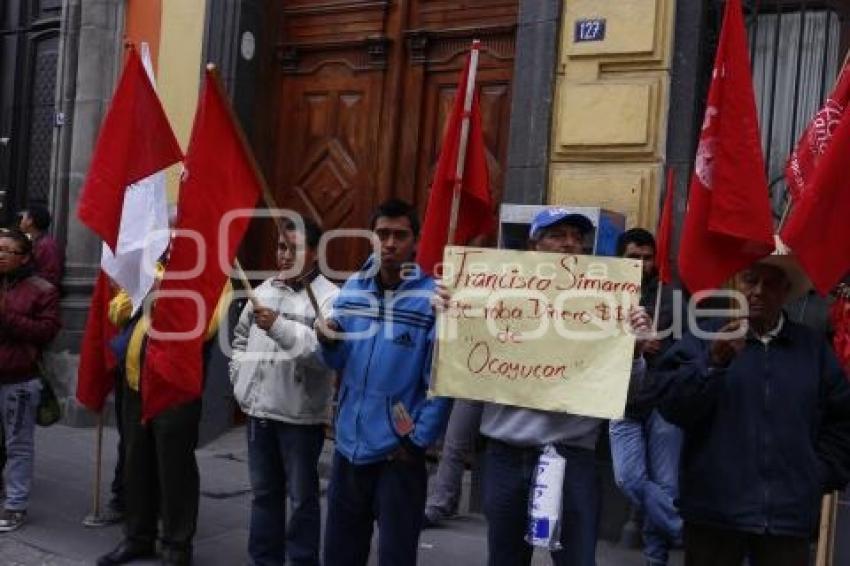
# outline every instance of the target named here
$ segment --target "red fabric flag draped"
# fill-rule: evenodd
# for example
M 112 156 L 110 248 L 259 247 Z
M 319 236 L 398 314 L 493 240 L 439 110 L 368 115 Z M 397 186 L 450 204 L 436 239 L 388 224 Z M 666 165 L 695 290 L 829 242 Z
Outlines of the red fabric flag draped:
M 773 227 L 748 56 L 747 40 L 740 0 L 728 0 L 726 5 L 723 25 L 717 51 L 712 79 L 689 196 L 678 260 L 681 277 L 687 288 L 693 293 L 718 287 L 733 274 L 774 250 Z
M 131 48 L 121 77 L 100 131 L 86 180 L 81 192 L 77 213 L 79 219 L 102 238 L 112 250 L 116 250 L 125 190 L 127 186 L 182 160 L 182 153 L 159 100 L 135 49 Z
M 107 276 L 101 271 L 96 282 L 82 340 L 76 392 L 76 397 L 80 403 L 96 413 L 101 411 L 106 398 L 114 386 L 115 372 L 118 362 L 108 344 L 117 334 L 118 330 L 108 319 L 108 307 L 112 294 Z
M 659 279 L 664 285 L 672 283 L 672 269 L 670 263 L 670 255 L 673 221 L 672 222 L 673 206 L 673 198 L 675 190 L 675 174 L 674 169 L 670 167 L 667 174 L 666 191 L 661 219 L 656 240 L 656 258 L 658 269 Z
M 850 155 L 850 113 L 845 112 L 838 125 L 834 127 L 831 140 L 821 156 L 801 197 L 795 203 L 781 234 L 783 240 L 793 251 L 817 290 L 825 296 L 850 270 L 850 176 L 847 169 L 847 162 Z
M 788 162 L 786 169 L 786 178 L 791 198 L 796 204 L 809 193 L 813 180 L 814 172 L 831 141 L 837 127 L 841 121 L 850 99 L 850 65 L 845 65 L 833 91 L 822 108 L 817 112 L 803 133 Z
M 452 111 L 447 121 L 439 158 L 431 189 L 417 255 L 417 263 L 427 272 L 433 275 L 435 266 L 442 261 L 444 248 L 447 244 L 453 194 L 464 112 L 464 102 L 470 69 L 471 54 L 467 58 L 466 65 L 459 81 Z M 474 237 L 491 233 L 495 226 L 490 191 L 485 147 L 478 94 L 474 91 L 470 113 L 468 141 L 462 184 L 462 189 L 454 243 L 465 244 Z
M 263 186 L 251 154 L 233 117 L 229 105 L 212 72 L 208 70 L 196 115 L 185 162 L 186 175 L 179 194 L 177 229 L 197 234 L 204 245 L 184 236 L 174 240 L 152 317 L 151 333 L 188 333 L 197 328 L 190 339 L 165 338 L 151 334 L 146 347 L 142 381 L 143 418 L 151 418 L 169 407 L 196 399 L 201 396 L 203 375 L 202 350 L 205 332 L 227 280 L 238 247 L 246 231 Z M 249 211 L 230 223 L 220 236 L 221 223 L 227 212 L 245 209 Z M 202 272 L 192 279 L 169 278 L 169 273 L 188 272 L 198 265 L 203 267 Z M 194 293 L 201 305 L 185 297 Z
M 846 291 L 840 294 L 830 308 L 829 315 L 830 324 L 835 333 L 833 340 L 834 350 L 849 379 L 850 377 L 850 295 Z

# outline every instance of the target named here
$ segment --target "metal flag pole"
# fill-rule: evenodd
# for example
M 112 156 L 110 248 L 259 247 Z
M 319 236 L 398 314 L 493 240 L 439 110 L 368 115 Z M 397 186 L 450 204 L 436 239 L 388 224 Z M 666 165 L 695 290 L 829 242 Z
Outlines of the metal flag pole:
M 92 502 L 92 512 L 83 519 L 82 525 L 86 527 L 98 527 L 110 524 L 114 521 L 107 521 L 101 516 L 100 509 L 100 498 L 102 474 L 102 458 L 103 428 L 104 424 L 103 409 L 97 414 L 96 437 L 95 472 Z

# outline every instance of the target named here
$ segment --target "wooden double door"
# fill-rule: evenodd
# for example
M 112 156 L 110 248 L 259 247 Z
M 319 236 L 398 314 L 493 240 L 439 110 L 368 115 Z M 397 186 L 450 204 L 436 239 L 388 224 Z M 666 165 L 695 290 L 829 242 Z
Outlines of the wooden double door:
M 385 199 L 395 197 L 415 204 L 423 216 L 442 138 L 444 124 L 454 98 L 458 78 L 473 37 L 483 40 L 478 80 L 494 204 L 500 202 L 507 151 L 518 0 L 320 0 L 284 0 L 277 32 L 274 117 L 264 114 L 266 120 L 273 120 L 272 151 L 266 167 L 278 204 L 317 218 L 325 229 L 367 227 L 372 210 Z M 368 253 L 367 241 L 351 237 L 332 240 L 328 251 L 330 263 L 335 269 L 355 269 Z M 273 238 L 255 237 L 251 255 L 255 263 L 269 264 L 273 257 Z M 269 226 L 263 230 L 268 236 L 273 228 Z

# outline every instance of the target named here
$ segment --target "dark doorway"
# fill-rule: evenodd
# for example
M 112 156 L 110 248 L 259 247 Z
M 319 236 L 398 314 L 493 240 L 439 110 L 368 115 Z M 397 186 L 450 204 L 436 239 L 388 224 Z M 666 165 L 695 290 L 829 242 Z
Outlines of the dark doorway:
M 10 222 L 14 213 L 30 202 L 50 206 L 50 182 L 54 129 L 63 122 L 62 116 L 57 115 L 55 98 L 59 49 L 59 34 L 62 4 L 61 0 L 19 0 L 3 2 L 0 11 L 0 219 L 4 224 Z

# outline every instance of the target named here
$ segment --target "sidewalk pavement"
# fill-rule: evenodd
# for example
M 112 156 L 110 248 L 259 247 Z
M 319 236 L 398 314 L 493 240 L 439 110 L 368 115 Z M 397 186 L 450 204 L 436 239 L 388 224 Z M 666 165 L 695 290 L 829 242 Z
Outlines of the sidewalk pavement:
M 17 531 L 0 535 L 0 562 L 4 566 L 76 566 L 93 564 L 96 558 L 112 549 L 121 538 L 120 525 L 94 529 L 81 527 L 81 520 L 91 511 L 96 439 L 95 430 L 56 425 L 49 428 L 39 428 L 36 437 L 36 461 L 35 478 L 27 523 Z M 198 533 L 195 538 L 195 563 L 199 566 L 234 566 L 246 563 L 246 545 L 250 495 L 243 428 L 236 428 L 197 452 L 201 478 L 201 495 Z M 424 566 L 467 565 L 486 564 L 486 526 L 481 516 L 470 515 L 450 521 L 446 527 L 424 531 L 420 540 L 419 565 Z M 638 551 L 624 550 L 605 542 L 599 542 L 597 566 L 636 566 L 644 564 Z M 105 428 L 103 439 L 102 502 L 108 501 L 117 437 L 114 428 Z M 322 467 L 326 469 L 333 450 L 328 443 L 322 457 Z M 535 555 L 534 566 L 549 564 L 548 556 L 539 552 Z M 677 555 L 670 566 L 681 566 L 681 557 Z M 137 564 L 158 564 L 148 561 Z M 370 565 L 376 563 L 373 555 Z

